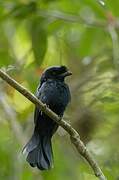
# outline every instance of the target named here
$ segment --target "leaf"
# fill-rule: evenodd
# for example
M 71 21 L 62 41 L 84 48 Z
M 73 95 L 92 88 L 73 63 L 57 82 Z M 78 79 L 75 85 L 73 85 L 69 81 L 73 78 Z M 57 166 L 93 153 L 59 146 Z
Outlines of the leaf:
M 9 14 L 10 15 L 12 16 L 20 19 L 25 18 L 29 15 L 30 15 L 34 12 L 36 11 L 36 3 L 35 2 L 31 2 L 27 4 L 20 3 L 15 5 L 14 6 L 11 10 Z
M 44 28 L 43 27 L 43 23 L 42 18 L 37 18 L 39 19 L 34 19 L 31 24 L 31 30 L 30 34 L 31 32 L 32 47 L 35 58 L 36 63 L 37 65 L 41 65 L 43 61 L 44 56 L 46 51 L 47 45 L 47 34 Z
M 5 33 L 4 30 L 3 26 L 1 24 L 0 27 L 0 35 L 1 33 L 0 42 L 0 67 L 5 66 L 7 66 L 13 64 L 15 60 L 10 51 L 9 43 Z
M 114 66 L 111 58 L 110 60 L 108 57 L 104 57 L 104 61 L 103 59 L 98 65 L 97 68 L 97 72 L 104 73 L 102 72 L 110 71 L 114 69 Z M 101 58 L 100 57 L 100 59 L 101 59 Z M 107 59 L 106 60 L 106 58 L 107 58 Z
M 104 96 L 106 97 L 101 98 L 100 101 L 104 103 L 106 102 L 107 103 L 112 103 L 117 101 L 118 100 L 114 97 Z
M 110 0 L 106 0 L 106 2 L 105 3 L 109 11 L 110 9 L 111 13 L 112 11 L 114 15 L 119 16 L 119 1 L 118 0 L 114 1 Z
M 104 18 L 105 18 L 105 9 L 100 5 L 98 1 L 90 0 L 85 0 L 83 1 L 82 2 L 83 6 L 84 4 L 84 8 L 86 6 L 91 8 L 97 17 Z
M 0 67 L 5 66 L 7 66 L 13 63 L 13 59 L 12 58 L 9 54 L 8 51 L 4 50 L 0 50 Z

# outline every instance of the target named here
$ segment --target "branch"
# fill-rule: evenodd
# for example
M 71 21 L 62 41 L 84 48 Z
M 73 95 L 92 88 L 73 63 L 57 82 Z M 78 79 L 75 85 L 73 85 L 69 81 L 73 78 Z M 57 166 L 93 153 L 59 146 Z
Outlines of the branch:
M 80 17 L 82 16 L 66 13 L 65 13 L 61 11 L 56 10 L 54 11 L 46 10 L 48 11 L 44 10 L 40 10 L 39 12 L 38 10 L 38 15 L 43 17 L 46 18 L 52 18 L 61 20 L 73 23 L 77 23 L 84 24 L 91 27 L 105 28 L 107 25 L 106 21 L 104 21 L 94 20 L 93 22 L 85 19 L 83 18 Z
M 92 168 L 96 177 L 97 177 L 101 180 L 106 180 L 106 178 L 103 174 L 103 173 L 97 163 L 93 158 L 92 156 L 84 144 L 80 139 L 80 137 L 78 133 L 72 126 L 62 119 L 62 121 L 59 116 L 58 116 L 52 111 L 44 104 L 35 96 L 25 88 L 18 83 L 2 70 L 0 68 L 0 77 L 4 80 L 11 86 L 14 88 L 38 107 L 47 115 L 53 120 L 66 130 L 70 136 L 71 141 L 74 145 L 79 153 L 85 158 Z
M 116 27 L 115 26 L 110 24 L 108 27 L 108 31 L 110 35 L 112 42 L 113 57 L 114 64 L 116 69 L 117 69 L 118 72 L 119 69 L 119 50 L 118 52 L 119 48 L 118 33 L 117 34 Z

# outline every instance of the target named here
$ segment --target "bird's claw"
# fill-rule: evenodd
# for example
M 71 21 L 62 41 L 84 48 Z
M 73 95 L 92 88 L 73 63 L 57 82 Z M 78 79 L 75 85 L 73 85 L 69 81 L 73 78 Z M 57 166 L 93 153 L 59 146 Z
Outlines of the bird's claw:
M 62 115 L 58 115 L 59 119 L 59 121 L 61 121 L 63 116 Z
M 44 111 L 45 110 L 50 107 L 48 106 L 50 105 L 45 104 L 43 106 Z M 43 114 L 42 110 L 41 112 L 41 116 Z

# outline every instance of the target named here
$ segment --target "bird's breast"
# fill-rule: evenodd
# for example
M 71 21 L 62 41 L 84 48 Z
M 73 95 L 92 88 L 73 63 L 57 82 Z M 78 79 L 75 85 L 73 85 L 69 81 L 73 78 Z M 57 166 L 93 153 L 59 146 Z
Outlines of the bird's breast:
M 49 81 L 44 83 L 43 84 L 39 90 L 39 94 L 40 98 L 41 101 L 49 106 L 52 110 L 58 114 L 58 115 L 63 114 L 63 113 L 65 109 L 65 108 L 70 100 L 70 94 L 68 86 L 65 83 L 61 82 L 53 81 Z

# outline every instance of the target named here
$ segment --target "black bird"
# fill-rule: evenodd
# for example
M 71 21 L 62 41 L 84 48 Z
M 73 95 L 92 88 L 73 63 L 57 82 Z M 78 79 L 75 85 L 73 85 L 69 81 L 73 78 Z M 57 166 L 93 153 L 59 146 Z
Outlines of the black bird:
M 58 127 L 58 124 L 51 119 L 46 115 L 37 107 L 35 107 L 34 120 L 35 125 L 34 132 L 30 140 L 26 145 L 23 150 L 23 154 L 25 151 L 27 154 L 27 160 L 29 164 L 33 167 L 37 167 L 41 170 L 45 170 L 50 169 L 53 165 L 53 155 L 52 148 L 51 139 L 53 135 L 56 131 Z M 38 87 L 36 95 L 40 100 L 44 103 L 53 111 L 59 116 L 62 117 L 65 109 L 70 100 L 70 93 L 69 89 L 67 85 L 64 81 L 65 77 L 71 75 L 71 74 L 65 66 L 54 66 L 56 67 L 51 67 L 45 70 L 41 77 L 40 84 Z

